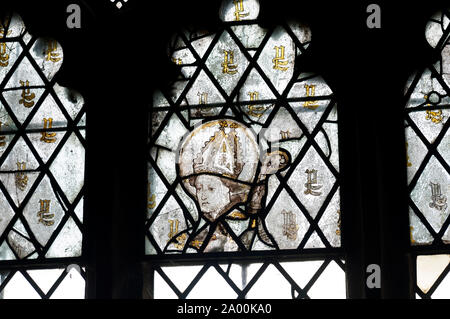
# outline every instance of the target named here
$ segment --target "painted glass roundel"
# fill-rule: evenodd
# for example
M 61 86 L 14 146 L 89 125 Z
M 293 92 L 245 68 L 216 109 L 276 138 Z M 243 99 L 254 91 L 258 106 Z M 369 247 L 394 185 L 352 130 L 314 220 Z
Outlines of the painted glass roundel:
M 154 92 L 149 122 L 148 189 L 146 228 L 146 254 L 152 255 L 281 250 L 302 250 L 312 248 L 332 248 L 341 246 L 337 110 L 333 93 L 320 75 L 305 71 L 300 58 L 307 50 L 311 40 L 311 30 L 303 24 L 290 23 L 266 29 L 258 26 L 259 3 L 255 0 L 223 1 L 219 14 L 223 22 L 219 32 L 183 30 L 174 35 L 169 44 L 170 59 L 178 66 L 180 73 L 169 90 Z

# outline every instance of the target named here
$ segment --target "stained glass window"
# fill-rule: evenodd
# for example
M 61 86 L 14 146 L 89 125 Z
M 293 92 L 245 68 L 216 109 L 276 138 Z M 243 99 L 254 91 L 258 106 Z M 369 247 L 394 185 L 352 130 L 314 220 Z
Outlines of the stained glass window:
M 0 270 L 0 297 L 15 297 L 23 289 L 29 292 L 25 295 L 45 298 L 54 297 L 73 288 L 78 289 L 77 296 L 84 297 L 84 271 L 79 266 L 65 271 L 65 267 L 33 270 L 32 263 L 47 264 L 47 260 L 66 258 L 70 257 L 72 262 L 82 255 L 84 196 L 85 138 L 85 111 L 83 97 L 73 90 L 59 86 L 54 79 L 63 62 L 63 49 L 56 40 L 48 38 L 38 38 L 30 34 L 20 16 L 15 13 L 2 17 L 0 27 L 0 264 L 7 261 L 9 265 L 19 265 L 26 260 L 31 270 Z M 73 269 L 79 269 L 76 276 Z M 75 287 L 70 285 L 76 281 Z
M 195 255 L 206 256 L 211 253 L 248 254 L 290 252 L 299 256 L 306 252 L 315 251 L 322 255 L 317 264 L 264 263 L 252 265 L 208 263 L 197 269 L 189 290 L 196 285 L 216 279 L 227 284 L 232 297 L 250 297 L 251 286 L 258 285 L 260 278 L 283 276 L 289 297 L 307 297 L 307 289 L 290 276 L 286 270 L 305 267 L 312 270 L 309 279 L 314 281 L 329 269 L 340 276 L 344 276 L 344 264 L 339 254 L 341 245 L 341 227 L 337 107 L 333 92 L 320 75 L 309 71 L 301 62 L 301 57 L 308 49 L 311 39 L 311 31 L 305 24 L 290 22 L 278 26 L 263 28 L 258 25 L 259 4 L 257 0 L 228 0 L 223 2 L 219 13 L 222 23 L 216 32 L 181 30 L 170 40 L 169 57 L 179 69 L 179 78 L 172 83 L 171 89 L 156 91 L 150 111 L 148 157 L 148 197 L 146 225 L 145 252 L 154 261 L 175 257 L 179 260 Z M 171 294 L 183 298 L 189 295 L 174 283 L 166 272 L 175 271 L 166 267 L 156 267 L 159 280 L 170 287 Z M 234 269 L 240 269 L 241 282 L 235 283 L 231 277 Z M 337 258 L 323 258 L 325 252 L 333 252 Z M 252 269 L 254 277 L 245 275 L 247 268 Z M 242 284 L 245 276 L 250 282 Z
M 410 197 L 409 201 L 410 235 L 411 244 L 413 248 L 429 250 L 437 248 L 449 249 L 450 237 L 448 200 L 450 193 L 450 155 L 449 151 L 450 135 L 448 131 L 449 124 L 450 92 L 450 62 L 449 58 L 450 46 L 448 41 L 449 27 L 449 11 L 445 11 L 434 14 L 426 26 L 426 39 L 436 53 L 439 59 L 430 63 L 409 78 L 406 90 L 405 126 L 407 155 L 407 177 Z M 429 290 L 433 283 L 426 279 L 426 268 L 432 273 L 439 267 L 439 275 L 443 269 L 439 266 L 433 265 L 434 261 L 441 260 L 439 256 L 418 256 L 417 265 L 417 291 L 421 297 L 429 297 L 433 294 Z

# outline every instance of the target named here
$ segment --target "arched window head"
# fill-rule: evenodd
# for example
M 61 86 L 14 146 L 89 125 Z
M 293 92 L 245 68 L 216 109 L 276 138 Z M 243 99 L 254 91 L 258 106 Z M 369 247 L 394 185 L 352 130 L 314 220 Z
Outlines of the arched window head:
M 410 240 L 413 252 L 417 255 L 427 251 L 427 255 L 417 256 L 416 265 L 417 284 L 416 293 L 419 298 L 448 298 L 448 283 L 450 278 L 447 274 L 450 270 L 449 255 L 441 254 L 436 256 L 436 249 L 443 253 L 450 253 L 449 203 L 450 193 L 450 135 L 449 131 L 450 87 L 450 48 L 449 37 L 450 31 L 448 10 L 434 14 L 427 24 L 425 34 L 427 40 L 433 49 L 438 60 L 427 64 L 425 68 L 420 70 L 409 79 L 406 91 L 405 128 L 407 153 L 407 174 L 409 195 Z
M 334 95 L 321 76 L 310 72 L 313 66 L 305 65 L 301 57 L 308 49 L 312 34 L 306 25 L 291 22 L 265 29 L 258 24 L 259 2 L 255 0 L 224 0 L 219 13 L 222 22 L 215 33 L 184 29 L 175 34 L 169 45 L 169 57 L 178 68 L 179 75 L 168 88 L 154 93 L 149 122 L 148 189 L 145 251 L 155 271 L 153 284 L 154 298 L 284 298 L 345 297 L 345 280 L 343 258 L 338 252 L 341 245 L 337 111 Z M 275 258 L 270 262 L 259 260 L 248 265 L 239 256 L 254 257 L 263 254 Z M 278 251 L 295 257 L 298 261 L 284 263 L 277 255 Z M 168 260 L 179 263 L 179 267 L 160 267 L 157 260 Z M 302 289 L 296 281 L 300 274 L 306 274 L 307 288 Z M 195 258 L 200 266 L 182 266 L 184 259 Z M 211 256 L 233 258 L 227 265 L 217 260 L 205 259 Z M 301 261 L 304 252 L 316 254 L 315 261 Z M 273 281 L 280 284 L 274 289 Z M 331 258 L 329 252 L 337 252 Z
M 53 258 L 80 257 L 82 254 L 85 160 L 85 115 L 84 100 L 80 94 L 70 89 L 58 85 L 54 79 L 63 62 L 64 55 L 61 45 L 54 39 L 35 37 L 29 33 L 19 15 L 11 14 L 2 17 L 0 23 L 0 262 L 9 261 L 13 266 L 26 259 L 32 269 L 34 262 L 50 265 Z M 67 287 L 66 277 L 67 273 L 64 269 L 17 271 L 12 267 L 10 272 L 2 273 L 0 277 L 0 294 L 4 297 L 27 297 L 19 294 L 30 293 L 45 298 L 47 293 L 42 285 L 55 285 L 49 293 L 57 295 L 61 292 L 58 287 Z M 84 296 L 84 281 L 81 275 L 82 271 L 78 265 L 76 289 L 78 295 Z M 45 278 L 51 278 L 52 283 L 47 282 Z M 39 285 L 41 290 L 32 288 Z

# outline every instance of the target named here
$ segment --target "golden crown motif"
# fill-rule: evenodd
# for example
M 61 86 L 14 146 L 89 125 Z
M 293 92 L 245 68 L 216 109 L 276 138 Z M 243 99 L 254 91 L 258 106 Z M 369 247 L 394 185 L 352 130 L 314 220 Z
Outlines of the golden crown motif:
M 205 144 L 201 151 L 195 159 L 193 168 L 195 174 L 206 173 L 220 174 L 235 179 L 237 179 L 243 168 L 244 164 L 242 153 L 242 146 L 235 129 L 239 127 L 236 123 L 229 121 L 223 120 L 219 122 L 219 128 L 209 140 Z

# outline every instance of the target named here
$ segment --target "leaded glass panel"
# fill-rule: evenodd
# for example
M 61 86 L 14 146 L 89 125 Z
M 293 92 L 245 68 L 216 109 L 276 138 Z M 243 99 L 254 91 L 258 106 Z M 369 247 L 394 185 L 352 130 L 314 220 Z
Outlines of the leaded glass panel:
M 426 27 L 426 39 L 440 57 L 436 62 L 430 64 L 409 78 L 406 90 L 405 127 L 406 137 L 407 161 L 407 173 L 410 196 L 409 204 L 411 244 L 415 246 L 420 245 L 437 245 L 450 243 L 449 215 L 448 200 L 450 193 L 450 160 L 449 147 L 450 135 L 448 131 L 449 124 L 448 119 L 449 114 L 450 74 L 448 70 L 450 66 L 448 34 L 450 30 L 448 26 L 448 12 L 444 11 L 433 15 Z
M 417 279 L 416 294 L 416 298 L 421 299 L 450 299 L 450 277 L 448 274 L 450 270 L 450 255 L 419 255 L 416 260 L 416 273 Z
M 61 86 L 53 79 L 63 63 L 63 49 L 55 39 L 36 37 L 30 34 L 20 16 L 14 13 L 0 17 L 0 262 L 9 261 L 12 266 L 10 271 L 0 272 L 0 298 L 32 298 L 71 297 L 84 298 L 84 270 L 74 264 L 66 272 L 64 268 L 42 270 L 31 267 L 18 270 L 14 267 L 24 259 L 39 262 L 55 258 L 78 257 L 82 256 L 84 197 L 85 158 L 85 109 L 83 97 L 75 91 Z M 74 274 L 73 269 L 79 270 Z
M 219 32 L 213 33 L 182 30 L 171 41 L 169 58 L 179 67 L 180 76 L 169 89 L 155 92 L 149 120 L 150 132 L 148 150 L 148 205 L 146 225 L 146 254 L 150 255 L 291 250 L 301 251 L 311 248 L 337 248 L 341 246 L 338 138 L 336 101 L 332 91 L 320 75 L 306 71 L 299 58 L 307 49 L 311 40 L 311 32 L 307 26 L 296 23 L 288 23 L 268 29 L 258 26 L 259 3 L 255 0 L 223 1 L 219 16 L 223 22 Z

